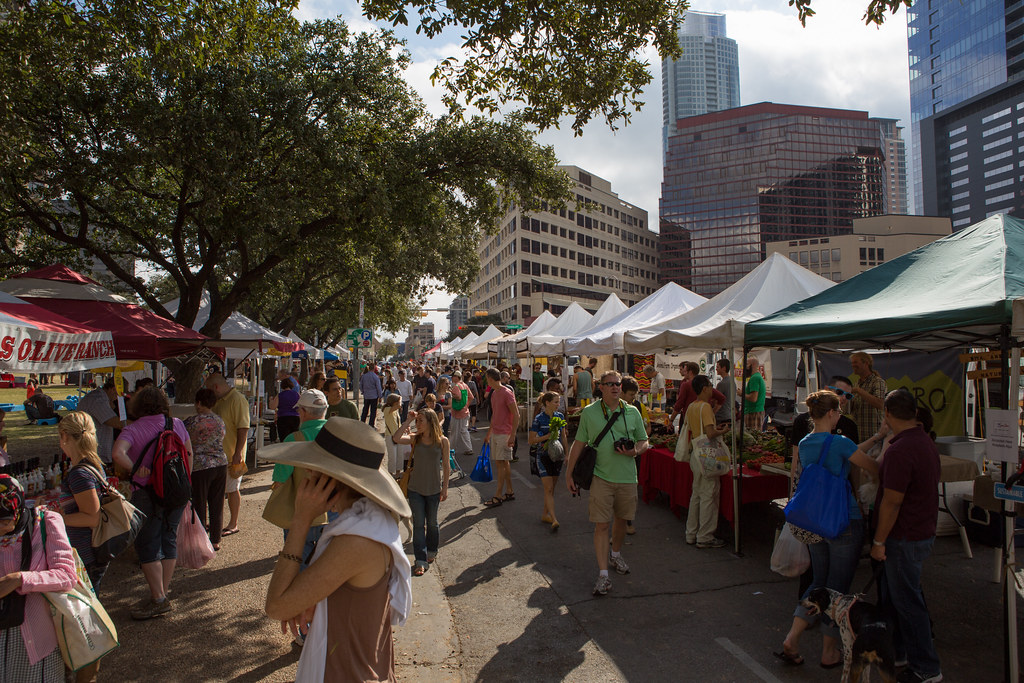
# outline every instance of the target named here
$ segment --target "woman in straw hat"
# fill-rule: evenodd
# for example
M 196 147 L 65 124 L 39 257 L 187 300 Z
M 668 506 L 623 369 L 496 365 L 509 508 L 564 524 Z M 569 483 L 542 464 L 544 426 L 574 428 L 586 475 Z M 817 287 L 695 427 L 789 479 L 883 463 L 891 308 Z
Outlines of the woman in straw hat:
M 308 631 L 297 671 L 297 683 L 332 681 L 395 681 L 392 626 L 404 624 L 411 608 L 410 564 L 402 546 L 399 523 L 409 531 L 410 508 L 394 478 L 381 466 L 386 453 L 382 436 L 372 427 L 357 420 L 329 418 L 314 441 L 283 443 L 264 447 L 260 455 L 270 461 L 301 467 L 319 474 L 305 478 L 296 496 L 294 515 L 268 589 L 266 612 L 271 618 L 281 620 L 283 630 L 290 626 L 294 635 Z M 331 510 L 340 515 L 326 526 L 308 569 L 300 573 L 302 547 L 312 520 Z

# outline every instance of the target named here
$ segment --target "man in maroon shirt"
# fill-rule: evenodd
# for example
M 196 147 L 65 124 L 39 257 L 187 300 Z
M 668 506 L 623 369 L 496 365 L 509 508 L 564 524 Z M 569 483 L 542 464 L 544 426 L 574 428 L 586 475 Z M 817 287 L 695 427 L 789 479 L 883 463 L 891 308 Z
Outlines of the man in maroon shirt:
M 872 559 L 885 562 L 881 584 L 883 601 L 893 613 L 897 627 L 894 640 L 897 660 L 906 659 L 908 666 L 898 680 L 918 683 L 937 683 L 943 680 L 938 656 L 932 638 L 930 618 L 921 587 L 922 564 L 931 552 L 936 530 L 940 465 L 937 447 L 916 420 L 917 400 L 906 389 L 889 392 L 884 401 L 884 419 L 895 435 L 883 456 L 879 474 L 879 495 L 876 501 L 877 521 L 871 552 Z
M 674 422 L 677 415 L 685 415 L 687 408 L 697 397 L 693 391 L 691 385 L 692 380 L 700 373 L 700 368 L 697 363 L 690 361 L 685 361 L 680 364 L 680 370 L 683 378 L 680 384 L 670 423 Z M 712 396 L 710 402 L 713 411 L 717 411 L 727 400 L 723 394 L 715 389 L 712 389 Z

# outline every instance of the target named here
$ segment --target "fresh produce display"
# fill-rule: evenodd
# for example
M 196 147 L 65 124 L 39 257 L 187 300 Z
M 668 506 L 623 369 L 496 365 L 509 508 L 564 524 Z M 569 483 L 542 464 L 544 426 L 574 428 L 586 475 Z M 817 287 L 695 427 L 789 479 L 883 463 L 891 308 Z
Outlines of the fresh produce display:
M 744 463 L 752 464 L 756 463 L 755 469 L 759 469 L 761 464 L 784 462 L 787 454 L 787 445 L 784 437 L 776 432 L 756 432 L 744 431 L 741 458 Z
M 766 455 L 763 455 L 754 459 L 745 461 L 745 464 L 750 468 L 759 471 L 762 465 L 771 464 L 782 464 L 785 459 L 781 456 L 773 454 Z
M 677 436 L 672 434 L 652 434 L 649 438 L 649 442 L 651 446 L 664 448 L 674 453 L 677 445 Z

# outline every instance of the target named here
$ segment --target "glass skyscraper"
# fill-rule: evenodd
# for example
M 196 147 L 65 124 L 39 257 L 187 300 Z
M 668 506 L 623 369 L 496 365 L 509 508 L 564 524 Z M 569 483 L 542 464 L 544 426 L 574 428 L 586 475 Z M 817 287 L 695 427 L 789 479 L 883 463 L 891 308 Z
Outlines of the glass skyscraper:
M 921 122 L 926 119 L 1024 74 L 1024 2 L 1007 0 L 916 0 L 907 12 L 910 77 L 912 163 L 916 171 L 913 186 L 913 194 L 918 212 L 923 208 L 923 178 L 929 170 L 922 167 L 922 151 Z
M 789 105 L 766 102 L 680 120 L 669 141 L 660 206 L 660 246 L 661 282 L 672 281 L 710 298 L 747 274 L 765 259 L 767 242 L 816 238 L 824 244 L 829 236 L 850 233 L 853 219 L 885 213 L 890 182 L 886 154 L 890 141 L 900 137 L 895 120 L 870 118 L 867 112 Z
M 683 53 L 678 60 L 664 59 L 662 64 L 663 116 L 663 153 L 667 148 L 667 139 L 673 132 L 678 119 L 740 106 L 740 94 L 737 43 L 726 36 L 726 23 L 724 14 L 686 11 L 677 36 Z

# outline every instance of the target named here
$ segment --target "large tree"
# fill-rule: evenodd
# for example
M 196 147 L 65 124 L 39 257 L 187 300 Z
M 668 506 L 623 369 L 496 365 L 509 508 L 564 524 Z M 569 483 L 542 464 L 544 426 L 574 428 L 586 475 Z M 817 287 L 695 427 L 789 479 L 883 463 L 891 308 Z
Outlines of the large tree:
M 361 296 L 367 297 L 367 320 L 400 327 L 425 276 L 464 290 L 475 273 L 474 247 L 483 229 L 493 225 L 509 202 L 559 201 L 569 186 L 550 149 L 538 147 L 519 119 L 431 119 L 400 75 L 407 58 L 390 32 L 351 34 L 342 21 L 297 22 L 276 3 L 252 0 L 138 4 L 85 2 L 32 2 L 0 22 L 0 210 L 0 266 L 10 269 L 65 259 L 96 258 L 155 312 L 171 318 L 158 294 L 128 266 L 161 276 L 166 293 L 181 296 L 175 320 L 191 326 L 205 289 L 212 298 L 211 316 L 202 331 L 214 337 L 229 314 L 245 305 L 263 319 L 294 330 L 299 318 L 321 316 L 325 335 L 336 338 Z

